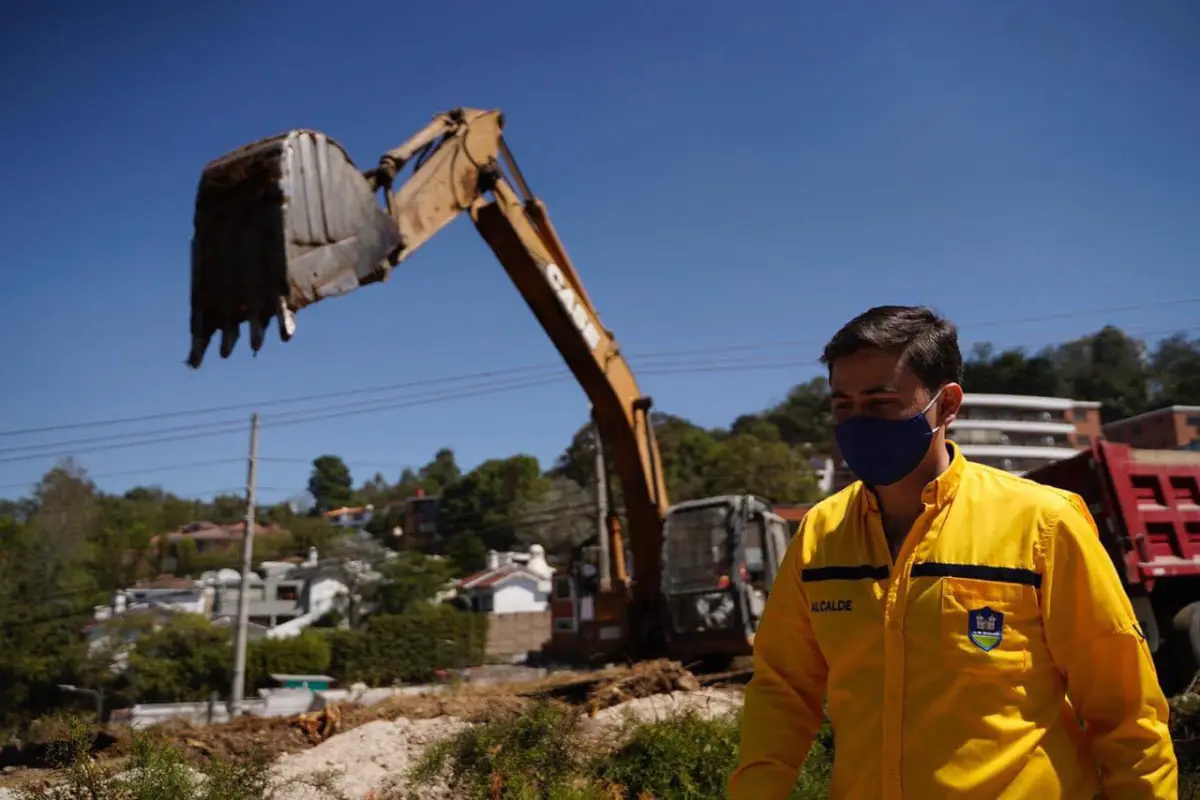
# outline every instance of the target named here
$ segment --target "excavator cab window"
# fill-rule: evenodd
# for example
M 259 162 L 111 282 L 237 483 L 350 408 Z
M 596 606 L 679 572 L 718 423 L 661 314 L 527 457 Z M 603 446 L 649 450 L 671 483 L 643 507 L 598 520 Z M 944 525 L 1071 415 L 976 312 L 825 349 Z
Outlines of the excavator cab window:
M 676 634 L 716 633 L 734 630 L 740 625 L 735 586 L 741 583 L 740 568 L 745 565 L 735 555 L 733 545 L 734 510 L 729 503 L 715 503 L 673 511 L 664 528 L 664 558 L 663 587 L 670 610 L 671 626 Z
M 768 578 L 767 561 L 765 552 L 766 530 L 766 522 L 763 513 L 755 513 L 748 521 L 742 532 L 741 543 L 744 556 L 743 561 L 745 568 L 745 581 L 751 586 L 761 591 L 766 591 Z
M 752 548 L 758 551 L 753 555 L 761 562 L 761 578 L 755 577 L 753 584 L 756 589 L 769 593 L 777 575 L 788 546 L 790 535 L 787 521 L 772 512 L 762 512 L 755 514 L 746 534 L 745 545 L 748 563 L 751 559 Z

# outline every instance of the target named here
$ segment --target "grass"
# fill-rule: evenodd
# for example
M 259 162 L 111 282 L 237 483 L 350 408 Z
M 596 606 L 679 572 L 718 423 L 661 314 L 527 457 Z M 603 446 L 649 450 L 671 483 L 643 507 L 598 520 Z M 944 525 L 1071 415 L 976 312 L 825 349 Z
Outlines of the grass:
M 736 762 L 740 719 L 738 714 L 709 718 L 691 711 L 654 722 L 628 722 L 608 744 L 585 734 L 578 711 L 542 701 L 520 716 L 499 716 L 432 746 L 408 776 L 408 790 L 395 795 L 404 799 L 431 795 L 438 787 L 448 787 L 460 796 L 476 800 L 713 800 L 726 796 L 726 781 Z M 832 735 L 826 725 L 812 750 L 791 800 L 812 800 L 827 797 L 827 785 L 832 759 Z
M 93 727 L 77 719 L 65 722 L 67 737 L 60 742 L 53 755 L 57 765 L 53 778 L 15 790 L 19 800 L 282 800 L 291 796 L 298 785 L 309 787 L 313 794 L 332 800 L 345 800 L 336 789 L 331 776 L 322 774 L 286 782 L 272 781 L 270 771 L 274 754 L 256 750 L 235 759 L 214 758 L 198 764 L 190 762 L 180 747 L 159 734 L 148 732 L 135 733 L 129 745 L 129 759 L 103 762 L 91 756 L 91 747 L 96 735 Z
M 414 767 L 387 796 L 393 800 L 418 800 L 449 796 L 483 800 L 715 800 L 726 797 L 726 781 L 736 762 L 741 713 L 709 717 L 692 710 L 651 722 L 628 721 L 608 734 L 596 734 L 579 710 L 551 701 L 538 701 L 522 711 L 503 708 L 455 736 L 431 745 Z M 328 773 L 282 783 L 271 780 L 272 753 L 259 750 L 236 757 L 191 762 L 177 744 L 154 732 L 135 733 L 123 759 L 99 763 L 89 753 L 95 735 L 93 727 L 74 719 L 68 726 L 57 753 L 59 765 L 54 780 L 16 790 L 22 800 L 287 800 L 299 785 L 310 787 L 305 796 L 345 800 Z M 789 800 L 814 800 L 827 797 L 835 744 L 828 723 L 820 731 Z M 1180 799 L 1200 800 L 1200 766 L 1181 756 Z
M 542 702 L 523 715 L 502 714 L 431 747 L 407 777 L 407 789 L 392 796 L 398 800 L 412 800 L 433 795 L 438 787 L 473 800 L 714 800 L 727 797 L 726 782 L 736 763 L 741 713 L 709 718 L 692 711 L 657 721 L 627 723 L 606 746 L 588 734 L 577 711 Z M 834 751 L 833 732 L 827 723 L 820 731 L 789 800 L 815 800 L 827 798 Z M 1183 800 L 1200 800 L 1200 765 L 1181 757 L 1179 797 Z

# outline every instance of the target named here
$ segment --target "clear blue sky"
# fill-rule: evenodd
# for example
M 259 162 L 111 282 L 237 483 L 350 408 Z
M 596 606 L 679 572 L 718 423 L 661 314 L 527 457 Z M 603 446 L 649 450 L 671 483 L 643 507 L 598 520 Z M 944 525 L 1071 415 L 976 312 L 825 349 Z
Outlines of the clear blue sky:
M 863 2 L 421 3 L 294 0 L 81 3 L 23 1 L 0 10 L 0 228 L 5 286 L 0 296 L 0 429 L 9 430 L 260 401 L 268 426 L 281 398 L 556 362 L 557 354 L 470 224 L 462 219 L 406 264 L 392 281 L 302 312 L 296 339 L 284 346 L 273 332 L 256 360 L 243 339 L 233 358 L 187 370 L 189 247 L 194 190 L 204 162 L 247 141 L 293 127 L 319 127 L 340 140 L 364 167 L 438 111 L 460 105 L 505 109 L 508 138 L 536 192 L 543 197 L 605 321 L 631 354 L 798 340 L 797 344 L 739 353 L 757 363 L 813 360 L 823 339 L 851 315 L 878 302 L 931 303 L 960 322 L 966 343 L 1041 344 L 1078 336 L 1111 321 L 1150 338 L 1196 323 L 1199 303 L 1146 306 L 1198 295 L 1200 140 L 1200 6 L 1187 0 Z M 565 380 L 546 386 L 263 430 L 260 451 L 268 458 L 259 474 L 267 502 L 304 487 L 310 458 L 328 452 L 344 456 L 358 479 L 424 462 L 438 446 L 453 446 L 464 465 L 521 451 L 551 462 L 587 414 L 583 393 Z M 154 481 L 184 494 L 241 485 L 245 468 L 236 462 L 169 470 L 164 467 L 243 456 L 247 436 L 236 432 L 79 455 L 106 491 Z M 744 372 L 646 373 L 642 382 L 659 408 L 713 427 L 774 402 L 817 367 L 792 365 Z M 0 496 L 16 496 L 55 461 L 50 457 L 13 461 L 41 444 L 247 418 L 240 412 L 0 438 Z M 1132 311 L 1045 319 L 1049 314 L 1140 304 Z M 689 358 L 692 365 L 730 356 L 710 353 Z M 1042 320 L 980 327 L 980 322 Z

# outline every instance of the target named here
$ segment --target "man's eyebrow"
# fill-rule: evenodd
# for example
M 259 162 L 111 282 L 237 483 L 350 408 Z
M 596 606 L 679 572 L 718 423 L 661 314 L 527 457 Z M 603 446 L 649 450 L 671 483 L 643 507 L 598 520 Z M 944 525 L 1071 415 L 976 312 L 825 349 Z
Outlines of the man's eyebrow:
M 879 384 L 864 390 L 863 394 L 867 395 L 890 394 L 895 394 L 899 391 L 896 386 L 889 384 Z
M 832 391 L 830 395 L 831 399 L 850 399 L 849 395 L 844 392 L 838 391 L 834 390 L 836 391 Z

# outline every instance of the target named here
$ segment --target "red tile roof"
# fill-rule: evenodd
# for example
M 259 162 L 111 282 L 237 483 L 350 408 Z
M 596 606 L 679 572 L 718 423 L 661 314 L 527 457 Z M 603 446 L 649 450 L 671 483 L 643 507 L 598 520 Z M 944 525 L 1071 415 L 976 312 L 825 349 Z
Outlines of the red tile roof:
M 511 577 L 522 576 L 536 578 L 536 575 L 520 564 L 506 564 L 493 569 L 477 572 L 464 578 L 459 581 L 459 588 L 466 589 L 483 589 L 492 588 Z

